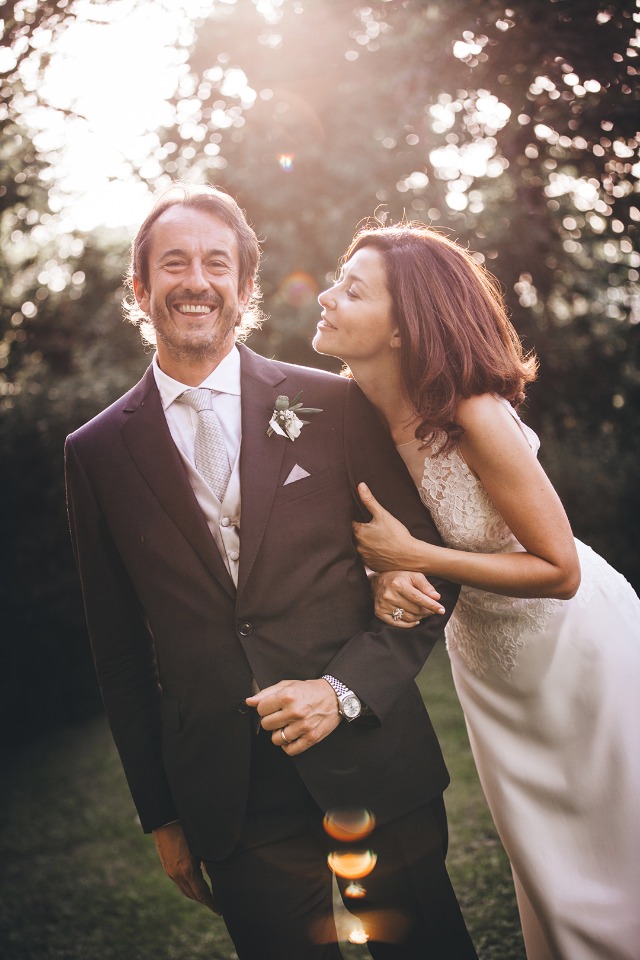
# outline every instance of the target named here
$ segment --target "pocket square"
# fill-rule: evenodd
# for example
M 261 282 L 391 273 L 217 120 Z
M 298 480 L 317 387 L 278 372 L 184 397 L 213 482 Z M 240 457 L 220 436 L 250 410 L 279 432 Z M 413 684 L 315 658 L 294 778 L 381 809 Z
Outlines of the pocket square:
M 297 481 L 310 476 L 309 472 L 304 469 L 300 465 L 296 464 L 292 469 L 284 483 L 286 485 Z

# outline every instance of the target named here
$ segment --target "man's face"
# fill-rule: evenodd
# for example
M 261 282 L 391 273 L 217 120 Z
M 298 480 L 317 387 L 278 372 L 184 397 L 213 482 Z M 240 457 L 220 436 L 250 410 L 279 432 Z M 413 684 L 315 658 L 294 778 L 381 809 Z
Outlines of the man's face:
M 138 304 L 155 328 L 160 366 L 164 369 L 170 364 L 210 361 L 218 362 L 229 350 L 234 343 L 234 330 L 251 297 L 252 283 L 245 291 L 239 292 L 239 261 L 236 238 L 232 229 L 211 213 L 179 205 L 167 209 L 152 226 L 148 255 L 148 280 L 146 285 L 138 278 L 134 278 L 134 291 Z

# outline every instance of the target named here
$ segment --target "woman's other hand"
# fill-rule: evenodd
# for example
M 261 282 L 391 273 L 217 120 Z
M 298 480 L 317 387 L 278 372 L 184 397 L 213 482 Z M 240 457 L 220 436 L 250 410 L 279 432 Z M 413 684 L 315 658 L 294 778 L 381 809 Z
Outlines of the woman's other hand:
M 404 571 L 391 571 L 374 575 L 371 580 L 373 590 L 376 616 L 388 624 L 401 627 L 414 627 L 423 619 L 434 614 L 444 614 L 444 609 L 439 601 L 440 595 L 422 573 Z M 402 611 L 401 617 L 396 611 Z

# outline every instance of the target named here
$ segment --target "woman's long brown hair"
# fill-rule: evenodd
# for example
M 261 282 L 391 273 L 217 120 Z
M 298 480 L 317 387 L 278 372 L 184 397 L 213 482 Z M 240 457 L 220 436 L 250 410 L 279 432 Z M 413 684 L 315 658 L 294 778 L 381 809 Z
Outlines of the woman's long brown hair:
M 536 378 L 537 360 L 533 354 L 525 355 L 518 335 L 508 318 L 498 282 L 468 251 L 433 228 L 420 223 L 411 222 L 389 227 L 366 227 L 357 233 L 346 252 L 343 263 L 362 247 L 373 247 L 381 253 L 385 263 L 388 287 L 393 303 L 394 321 L 400 332 L 400 360 L 402 377 L 407 396 L 420 419 L 415 436 L 430 444 L 441 430 L 447 437 L 441 450 L 447 449 L 461 437 L 463 429 L 455 420 L 457 406 L 462 399 L 485 393 L 494 393 L 508 399 L 516 409 L 523 400 L 526 384 Z

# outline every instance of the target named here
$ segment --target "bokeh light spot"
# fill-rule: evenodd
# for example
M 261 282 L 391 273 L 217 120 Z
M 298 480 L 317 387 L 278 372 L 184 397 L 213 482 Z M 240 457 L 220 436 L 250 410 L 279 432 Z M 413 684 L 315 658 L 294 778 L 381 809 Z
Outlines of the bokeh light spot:
M 360 899 L 366 896 L 366 890 L 358 881 L 353 881 L 345 888 L 344 893 L 345 896 L 355 899 Z
M 377 854 L 370 850 L 365 851 L 351 852 L 340 852 L 336 851 L 332 852 L 328 855 L 328 864 L 331 870 L 338 876 L 351 880 L 361 879 L 369 874 L 374 868 L 377 861 Z
M 325 831 L 335 839 L 350 842 L 361 839 L 370 834 L 375 826 L 375 817 L 371 811 L 365 809 L 361 810 L 331 810 L 326 813 L 323 822 Z
M 319 290 L 316 279 L 304 272 L 300 271 L 296 271 L 286 276 L 280 285 L 278 292 L 281 298 L 290 306 L 296 308 L 300 308 L 316 301 Z
M 349 934 L 348 939 L 350 943 L 355 944 L 366 944 L 369 938 L 368 935 L 364 929 L 360 928 L 354 928 Z

